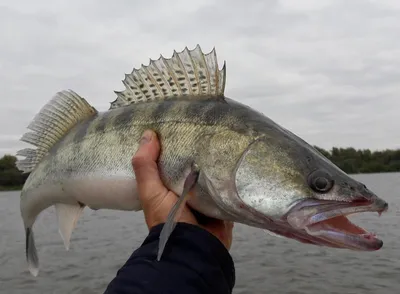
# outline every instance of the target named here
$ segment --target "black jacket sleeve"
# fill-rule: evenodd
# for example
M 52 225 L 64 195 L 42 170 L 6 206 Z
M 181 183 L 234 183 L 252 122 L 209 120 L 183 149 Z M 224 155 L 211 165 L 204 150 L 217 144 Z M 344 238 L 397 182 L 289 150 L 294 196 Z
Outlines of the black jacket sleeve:
M 213 235 L 197 226 L 184 223 L 178 223 L 168 241 L 160 262 L 156 261 L 159 237 L 162 228 L 162 224 L 152 228 L 140 248 L 136 250 L 107 287 L 105 294 L 130 294 L 134 293 L 159 294 L 179 293 L 190 294 L 211 294 L 216 293 L 220 294 L 231 293 L 235 282 L 235 273 L 233 261 L 229 253 L 222 243 Z

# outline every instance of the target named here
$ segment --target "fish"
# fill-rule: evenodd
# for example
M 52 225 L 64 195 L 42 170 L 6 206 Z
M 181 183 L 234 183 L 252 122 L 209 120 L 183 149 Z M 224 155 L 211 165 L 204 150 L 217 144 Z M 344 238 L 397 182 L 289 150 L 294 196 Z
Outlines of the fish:
M 20 210 L 25 229 L 27 262 L 30 273 L 37 277 L 39 270 L 39 261 L 34 239 L 33 226 L 40 213 L 51 206 L 55 208 L 59 231 L 67 251 L 70 246 L 71 235 L 85 207 L 93 210 L 106 209 L 126 211 L 141 211 L 135 175 L 131 163 L 131 158 L 138 148 L 141 135 L 147 128 L 155 131 L 160 141 L 161 149 L 158 165 L 161 178 L 166 187 L 178 195 L 179 199 L 169 214 L 161 232 L 157 261 L 161 260 L 163 251 L 179 217 L 180 208 L 185 204 L 206 217 L 235 222 L 261 229 L 272 234 L 314 245 L 361 251 L 379 250 L 383 245 L 383 241 L 350 221 L 347 215 L 369 211 L 381 213 L 388 210 L 388 204 L 363 184 L 348 175 L 305 141 L 259 111 L 225 95 L 226 73 L 226 61 L 222 67 L 218 64 L 215 47 L 205 54 L 198 44 L 194 49 L 175 50 L 170 58 L 161 57 L 133 70 L 122 80 L 125 90 L 115 91 L 116 97 L 107 111 L 99 112 L 81 96 L 72 90 L 63 90 L 55 94 L 36 115 L 28 126 L 29 131 L 20 140 L 33 146 L 18 151 L 17 169 L 29 174 L 20 195 Z

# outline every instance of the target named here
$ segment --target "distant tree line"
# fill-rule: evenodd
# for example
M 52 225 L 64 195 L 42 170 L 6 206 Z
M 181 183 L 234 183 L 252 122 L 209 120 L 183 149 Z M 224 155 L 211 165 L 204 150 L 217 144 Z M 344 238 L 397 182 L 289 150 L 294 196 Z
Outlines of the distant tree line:
M 16 163 L 17 157 L 10 155 L 4 155 L 0 160 L 0 190 L 17 190 L 21 189 L 29 174 L 24 174 L 16 168 Z
M 369 149 L 357 150 L 353 148 L 341 148 L 333 147 L 331 151 L 327 151 L 314 145 L 314 147 L 318 150 L 326 157 L 344 171 L 350 174 L 368 173 L 399 172 L 400 170 L 400 149 L 396 150 L 370 151 Z
M 395 172 L 400 172 L 400 149 L 394 150 L 372 151 L 368 149 L 361 150 L 357 150 L 353 148 L 339 148 L 335 147 L 328 151 L 318 147 L 314 146 L 316 149 L 340 168 L 349 174 L 368 173 Z M 11 155 L 5 155 L 0 160 L 0 190 L 14 190 L 21 189 L 29 174 L 24 174 L 16 168 L 16 157 Z

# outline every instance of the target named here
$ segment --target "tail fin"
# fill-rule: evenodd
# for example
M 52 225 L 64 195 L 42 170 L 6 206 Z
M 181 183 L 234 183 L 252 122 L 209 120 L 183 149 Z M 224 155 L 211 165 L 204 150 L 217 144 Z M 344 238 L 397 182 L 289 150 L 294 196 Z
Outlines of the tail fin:
M 28 264 L 28 268 L 31 274 L 35 277 L 38 275 L 39 271 L 39 262 L 35 245 L 34 237 L 33 232 L 31 228 L 26 228 L 26 256 Z

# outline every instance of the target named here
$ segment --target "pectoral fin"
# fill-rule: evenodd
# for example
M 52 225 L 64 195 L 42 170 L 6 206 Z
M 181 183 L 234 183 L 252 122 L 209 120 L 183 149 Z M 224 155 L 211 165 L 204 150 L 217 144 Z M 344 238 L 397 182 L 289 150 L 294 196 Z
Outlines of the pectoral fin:
M 182 194 L 176 203 L 171 210 L 160 234 L 159 246 L 157 258 L 157 261 L 160 261 L 163 252 L 166 244 L 168 240 L 176 225 L 176 223 L 180 216 L 185 203 L 188 199 L 189 191 L 194 187 L 197 182 L 199 174 L 199 170 L 197 165 L 193 165 L 191 171 L 184 182 L 184 186 Z
M 73 230 L 76 226 L 77 222 L 85 207 L 85 205 L 80 203 L 72 204 L 74 205 L 68 204 L 64 204 L 58 203 L 60 204 L 55 204 L 55 207 L 58 220 L 59 232 L 64 242 L 64 247 L 65 245 L 66 250 L 69 250 L 70 242 L 71 235 Z

